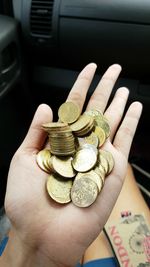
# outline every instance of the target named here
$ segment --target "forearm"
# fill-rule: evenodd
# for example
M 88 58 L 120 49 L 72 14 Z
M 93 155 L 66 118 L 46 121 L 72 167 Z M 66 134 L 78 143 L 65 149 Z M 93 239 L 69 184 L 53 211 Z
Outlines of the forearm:
M 147 220 L 150 224 L 150 214 L 149 209 L 138 187 L 133 173 L 132 168 L 129 164 L 128 166 L 128 169 L 125 181 L 120 194 L 116 203 L 108 220 L 108 223 L 115 220 L 120 218 L 120 213 L 123 211 L 129 210 L 133 214 L 144 213 Z
M 140 214 L 144 213 L 145 216 L 148 223 L 150 224 L 150 214 L 149 209 L 137 185 L 135 180 L 131 166 L 129 165 L 125 181 L 117 201 L 107 222 L 109 224 L 108 225 L 112 223 L 120 220 L 121 216 L 121 212 L 124 211 L 129 210 L 133 214 Z M 87 250 L 84 256 L 84 263 L 94 260 L 99 259 L 113 257 L 114 255 L 108 240 L 104 232 L 101 232 L 97 238 L 91 245 Z

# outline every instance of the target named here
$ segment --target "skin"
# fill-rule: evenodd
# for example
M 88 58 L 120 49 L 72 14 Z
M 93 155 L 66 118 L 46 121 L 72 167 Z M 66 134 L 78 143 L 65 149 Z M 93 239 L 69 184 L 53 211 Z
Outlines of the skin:
M 114 225 L 114 223 L 119 223 L 121 218 L 121 212 L 125 211 L 129 211 L 133 214 L 131 215 L 138 214 L 144 214 L 145 219 L 147 223 L 147 225 L 150 225 L 150 210 L 147 204 L 144 199 L 142 194 L 139 188 L 138 188 L 136 179 L 134 176 L 134 172 L 131 165 L 129 163 L 128 165 L 127 172 L 124 183 L 118 198 L 114 207 L 108 219 L 106 224 L 107 226 L 112 225 Z M 97 259 L 101 259 L 105 258 L 114 257 L 114 254 L 105 233 L 102 230 L 101 232 L 97 238 L 88 248 L 84 254 L 83 262 L 84 264 L 89 261 L 92 261 Z
M 127 88 L 119 88 L 110 106 L 106 109 L 107 103 L 115 83 L 121 71 L 121 66 L 116 63 L 107 69 L 90 99 L 86 109 L 96 108 L 104 112 L 108 120 L 111 127 L 111 134 L 103 148 L 109 150 L 113 155 L 115 162 L 115 166 L 112 172 L 107 178 L 103 189 L 101 193 L 94 204 L 87 208 L 82 209 L 75 206 L 71 203 L 62 206 L 56 203 L 48 197 L 45 187 L 47 176 L 37 165 L 36 160 L 36 155 L 44 146 L 46 139 L 46 134 L 41 128 L 42 124 L 52 121 L 52 111 L 50 107 L 45 104 L 41 104 L 38 108 L 35 114 L 28 132 L 23 142 L 12 159 L 9 170 L 6 195 L 5 200 L 5 207 L 7 215 L 11 221 L 12 227 L 8 244 L 0 260 L 0 266 L 24 267 L 29 266 L 35 267 L 64 266 L 74 266 L 79 262 L 88 246 L 92 243 L 99 234 L 104 226 L 114 206 L 123 184 L 127 168 L 128 157 L 133 138 L 141 115 L 142 109 L 141 103 L 137 102 L 132 103 L 123 118 L 124 109 L 127 101 L 129 92 Z M 90 85 L 96 70 L 96 63 L 90 63 L 80 73 L 70 92 L 66 101 L 72 101 L 78 104 L 82 111 L 88 89 Z

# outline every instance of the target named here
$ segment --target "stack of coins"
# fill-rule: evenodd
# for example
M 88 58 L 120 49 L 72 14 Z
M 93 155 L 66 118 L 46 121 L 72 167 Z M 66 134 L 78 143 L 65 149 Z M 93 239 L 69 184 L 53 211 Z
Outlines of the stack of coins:
M 70 127 L 75 136 L 84 136 L 89 133 L 93 129 L 94 125 L 94 118 L 88 115 L 84 114 L 82 115 L 81 115 L 77 121 L 70 125 Z
M 44 149 L 40 151 L 37 155 L 37 162 L 39 167 L 44 171 L 49 173 L 51 172 L 55 172 L 54 168 L 53 167 L 51 154 L 50 150 L 46 149 Z
M 104 186 L 106 176 L 110 174 L 114 166 L 114 160 L 111 153 L 101 149 L 102 145 L 104 144 L 110 133 L 110 128 L 107 120 L 100 111 L 93 109 L 81 114 L 78 106 L 72 102 L 65 102 L 59 108 L 58 113 L 59 121 L 45 124 L 41 127 L 47 132 L 49 137 L 50 149 L 42 149 L 37 155 L 37 163 L 40 168 L 49 174 L 46 184 L 47 191 L 50 197 L 58 203 L 65 204 L 72 201 L 77 207 L 87 207 L 93 204 Z
M 43 129 L 48 132 L 51 153 L 55 155 L 62 156 L 72 155 L 75 151 L 75 142 L 73 134 L 70 128 L 67 123 L 64 123 L 56 122 L 54 123 L 48 123 L 43 125 Z

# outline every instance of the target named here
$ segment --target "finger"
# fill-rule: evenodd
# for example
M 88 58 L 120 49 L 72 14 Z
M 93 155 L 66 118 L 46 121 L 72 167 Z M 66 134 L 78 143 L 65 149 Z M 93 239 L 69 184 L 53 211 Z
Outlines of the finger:
M 122 118 L 127 101 L 129 93 L 129 90 L 126 88 L 119 88 L 116 92 L 116 93 L 113 100 L 108 108 L 105 113 L 105 115 L 108 120 L 111 130 L 110 136 L 110 140 L 112 140 L 115 133 L 117 129 Z
M 88 90 L 91 83 L 97 67 L 98 66 L 94 63 L 90 63 L 82 70 L 72 88 L 70 92 L 66 101 L 71 101 L 77 103 L 81 111 L 83 107 L 87 93 Z
M 110 66 L 104 74 L 95 90 L 90 99 L 89 103 L 87 107 L 87 110 L 94 108 L 102 111 L 103 113 L 105 109 L 109 98 L 115 83 L 121 71 L 121 66 L 117 64 L 113 64 L 115 65 Z
M 128 158 L 129 153 L 133 138 L 139 121 L 142 111 L 142 104 L 139 102 L 135 102 L 131 104 L 121 125 L 118 130 L 113 143 L 114 147 L 123 154 L 124 154 L 125 157 Z
M 41 104 L 37 109 L 27 134 L 21 146 L 20 147 L 21 150 L 27 150 L 31 152 L 38 152 L 43 146 L 45 142 L 47 136 L 46 132 L 41 128 L 42 124 L 52 121 L 52 112 L 50 107 L 49 106 L 45 104 Z

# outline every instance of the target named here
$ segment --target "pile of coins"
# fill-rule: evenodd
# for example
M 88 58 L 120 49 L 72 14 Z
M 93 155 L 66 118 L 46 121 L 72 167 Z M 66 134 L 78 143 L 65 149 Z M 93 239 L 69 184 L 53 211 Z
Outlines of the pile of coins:
M 114 160 L 111 153 L 102 149 L 101 148 L 110 134 L 110 127 L 107 120 L 99 110 L 93 109 L 80 114 L 79 106 L 72 102 L 64 102 L 58 110 L 58 115 L 59 119 L 58 122 L 52 122 L 41 125 L 42 127 L 48 134 L 50 148 L 41 150 L 37 155 L 37 163 L 40 168 L 49 174 L 47 179 L 46 186 L 49 196 L 58 203 L 65 204 L 70 202 L 79 207 L 87 207 L 93 204 L 104 186 L 105 178 L 112 170 L 114 166 Z
M 74 136 L 71 129 L 68 124 L 64 123 L 48 123 L 50 124 L 43 125 L 44 130 L 48 132 L 49 136 L 49 142 L 51 145 L 51 153 L 58 156 L 64 156 L 73 155 L 75 152 L 75 143 Z M 68 145 L 63 145 L 66 144 Z

